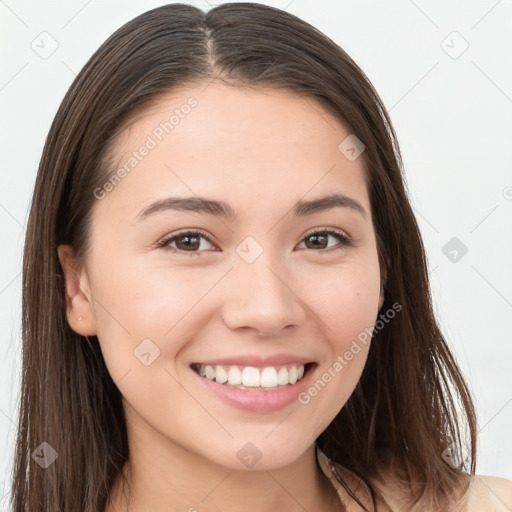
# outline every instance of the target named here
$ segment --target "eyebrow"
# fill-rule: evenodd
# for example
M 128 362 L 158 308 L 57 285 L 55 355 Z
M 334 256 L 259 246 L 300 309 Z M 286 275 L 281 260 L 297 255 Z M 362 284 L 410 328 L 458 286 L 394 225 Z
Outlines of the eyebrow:
M 143 220 L 154 214 L 169 210 L 182 211 L 191 211 L 202 214 L 210 215 L 223 218 L 227 220 L 235 220 L 238 214 L 230 205 L 224 202 L 208 198 L 195 196 L 196 197 L 170 197 L 159 200 L 142 209 L 136 216 L 136 221 Z M 357 201 L 342 193 L 335 193 L 316 199 L 308 201 L 299 201 L 293 206 L 292 213 L 294 216 L 301 217 L 342 207 L 351 209 L 360 213 L 366 220 L 366 212 L 363 206 Z

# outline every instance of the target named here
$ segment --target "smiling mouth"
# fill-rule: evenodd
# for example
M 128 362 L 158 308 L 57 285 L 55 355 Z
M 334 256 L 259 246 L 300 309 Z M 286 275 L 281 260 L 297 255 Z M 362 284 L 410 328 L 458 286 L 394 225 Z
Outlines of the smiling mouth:
M 246 390 L 269 391 L 282 389 L 292 386 L 304 378 L 304 377 L 316 363 L 278 365 L 276 366 L 268 366 L 260 368 L 252 366 L 232 365 L 204 365 L 199 363 L 195 363 L 190 366 L 194 371 L 202 377 L 209 380 L 225 386 Z

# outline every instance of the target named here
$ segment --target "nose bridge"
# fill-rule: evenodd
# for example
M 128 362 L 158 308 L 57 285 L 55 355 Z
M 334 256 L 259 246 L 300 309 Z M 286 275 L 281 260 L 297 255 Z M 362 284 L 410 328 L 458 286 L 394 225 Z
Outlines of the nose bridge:
M 236 248 L 235 267 L 230 277 L 231 287 L 228 301 L 224 306 L 224 319 L 227 325 L 233 329 L 243 327 L 255 329 L 266 334 L 275 333 L 290 325 L 298 325 L 303 322 L 305 315 L 303 304 L 294 292 L 293 279 L 287 269 L 282 253 L 265 248 L 252 237 L 248 237 Z

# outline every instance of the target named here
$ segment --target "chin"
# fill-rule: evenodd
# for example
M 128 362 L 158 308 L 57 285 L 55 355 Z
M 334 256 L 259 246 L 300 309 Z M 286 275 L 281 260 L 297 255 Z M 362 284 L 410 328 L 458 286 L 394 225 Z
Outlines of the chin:
M 218 445 L 215 450 L 216 457 L 212 457 L 212 450 L 204 456 L 216 463 L 232 470 L 263 471 L 276 470 L 292 464 L 313 444 L 316 437 L 306 439 L 303 434 L 294 435 L 285 429 L 278 433 L 279 426 L 273 431 L 267 424 L 264 435 L 247 427 L 244 436 L 237 436 L 229 441 Z

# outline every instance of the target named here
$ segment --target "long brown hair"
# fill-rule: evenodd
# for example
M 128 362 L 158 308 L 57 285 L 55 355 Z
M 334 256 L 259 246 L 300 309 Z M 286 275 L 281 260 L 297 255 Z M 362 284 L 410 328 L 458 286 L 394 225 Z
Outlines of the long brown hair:
M 74 332 L 67 323 L 63 272 L 56 253 L 58 244 L 71 244 L 79 260 L 87 251 L 91 212 L 96 200 L 93 190 L 105 183 L 113 170 L 106 164 L 109 150 L 124 126 L 155 99 L 174 88 L 219 79 L 231 84 L 283 88 L 316 100 L 364 143 L 363 160 L 385 290 L 384 311 L 399 303 L 403 309 L 373 336 L 367 362 L 360 380 L 350 399 L 316 441 L 328 456 L 365 479 L 375 496 L 382 496 L 373 482 L 392 466 L 399 480 L 411 484 L 411 496 L 440 511 L 453 497 L 454 489 L 465 487 L 476 466 L 476 419 L 471 394 L 434 318 L 424 246 L 404 185 L 402 160 L 396 136 L 385 107 L 364 73 L 338 45 L 309 24 L 282 10 L 254 3 L 228 3 L 205 12 L 185 4 L 165 5 L 142 14 L 118 29 L 91 57 L 68 90 L 51 126 L 41 159 L 32 200 L 24 250 L 22 314 L 23 358 L 20 406 L 11 498 L 14 512 L 103 511 L 114 479 L 129 457 L 127 435 L 120 392 L 107 371 L 96 337 L 84 338 Z M 57 453 L 57 460 L 44 469 L 36 460 L 42 443 L 47 443 Z

